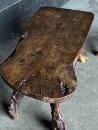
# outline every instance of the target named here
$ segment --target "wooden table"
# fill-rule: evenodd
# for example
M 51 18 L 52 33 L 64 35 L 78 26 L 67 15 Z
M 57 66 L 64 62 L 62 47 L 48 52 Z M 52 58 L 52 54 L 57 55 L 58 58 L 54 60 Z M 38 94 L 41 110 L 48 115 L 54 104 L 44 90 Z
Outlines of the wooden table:
M 50 103 L 52 116 L 52 130 L 65 130 L 65 125 L 60 113 L 59 103 L 63 102 L 69 97 L 70 97 L 75 90 L 77 85 L 77 81 L 74 69 L 76 61 L 77 61 L 81 55 L 82 59 L 86 57 L 83 49 L 85 40 L 87 36 L 89 30 L 93 19 L 93 14 L 89 12 L 78 11 L 66 9 L 53 8 L 47 7 L 41 7 L 38 11 L 32 18 L 32 19 L 25 24 L 22 28 L 22 37 L 15 51 L 4 63 L 0 65 L 0 73 L 2 77 L 7 84 L 14 89 L 14 91 L 11 97 L 10 104 L 8 110 L 10 117 L 14 119 L 18 117 L 19 104 L 24 95 L 44 101 Z

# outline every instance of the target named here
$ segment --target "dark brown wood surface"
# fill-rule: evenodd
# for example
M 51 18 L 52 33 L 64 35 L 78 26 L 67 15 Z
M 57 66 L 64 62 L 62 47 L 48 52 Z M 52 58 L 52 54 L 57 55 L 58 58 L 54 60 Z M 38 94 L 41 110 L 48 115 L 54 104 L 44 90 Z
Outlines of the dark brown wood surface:
M 93 14 L 88 12 L 77 11 L 65 9 L 62 9 L 45 7 L 44 8 L 40 8 L 38 12 L 34 15 L 30 21 L 23 26 L 22 32 L 28 35 L 27 36 L 27 37 L 20 41 L 19 45 L 17 46 L 16 50 L 10 58 L 0 66 L 0 73 L 3 78 L 12 88 L 17 89 L 22 93 L 31 97 L 35 98 L 49 102 L 60 102 L 66 99 L 66 97 L 72 93 L 75 89 L 77 85 L 77 82 L 74 70 L 72 65 L 74 61 L 77 56 L 79 51 L 83 45 L 87 36 L 89 30 L 93 19 Z

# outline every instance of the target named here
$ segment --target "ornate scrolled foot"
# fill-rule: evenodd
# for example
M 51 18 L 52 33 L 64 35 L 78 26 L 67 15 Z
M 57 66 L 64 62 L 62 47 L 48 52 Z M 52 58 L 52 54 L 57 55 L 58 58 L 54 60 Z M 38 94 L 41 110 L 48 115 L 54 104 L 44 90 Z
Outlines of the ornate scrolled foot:
M 84 63 L 88 60 L 88 56 L 87 56 L 84 48 L 83 47 L 80 51 L 79 58 L 78 60 L 82 63 Z
M 19 104 L 23 96 L 20 92 L 16 91 L 14 91 L 11 97 L 10 102 L 8 109 L 9 116 L 13 119 L 18 119 L 19 111 Z
M 56 104 L 52 103 L 50 104 L 51 108 L 52 120 L 52 129 L 55 130 L 66 130 L 65 124 L 61 116 L 60 111 L 59 104 L 58 103 Z

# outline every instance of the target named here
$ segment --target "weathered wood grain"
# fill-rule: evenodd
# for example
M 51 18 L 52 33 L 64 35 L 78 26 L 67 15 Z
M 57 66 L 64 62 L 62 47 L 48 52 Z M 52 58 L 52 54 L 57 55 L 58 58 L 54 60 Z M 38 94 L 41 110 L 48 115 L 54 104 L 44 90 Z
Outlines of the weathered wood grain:
M 93 14 L 88 12 L 77 11 L 65 9 L 52 8 L 46 7 L 42 7 L 44 8 L 40 8 L 38 12 L 34 15 L 30 21 L 24 25 L 22 31 L 23 35 L 26 34 L 27 36 L 21 40 L 14 53 L 9 59 L 0 66 L 0 73 L 4 80 L 14 89 L 18 89 L 22 93 L 29 96 L 42 100 L 53 103 L 54 102 L 61 102 L 74 91 L 77 85 L 77 81 L 74 70 L 73 66 L 73 62 L 78 58 L 79 51 L 83 46 L 90 28 L 93 18 Z

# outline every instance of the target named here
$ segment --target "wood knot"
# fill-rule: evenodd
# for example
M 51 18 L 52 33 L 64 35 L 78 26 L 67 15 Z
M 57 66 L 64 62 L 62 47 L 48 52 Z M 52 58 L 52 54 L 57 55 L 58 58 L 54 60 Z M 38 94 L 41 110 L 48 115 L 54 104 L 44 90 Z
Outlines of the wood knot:
M 26 59 L 20 59 L 20 63 L 23 64 L 24 64 L 25 60 Z

